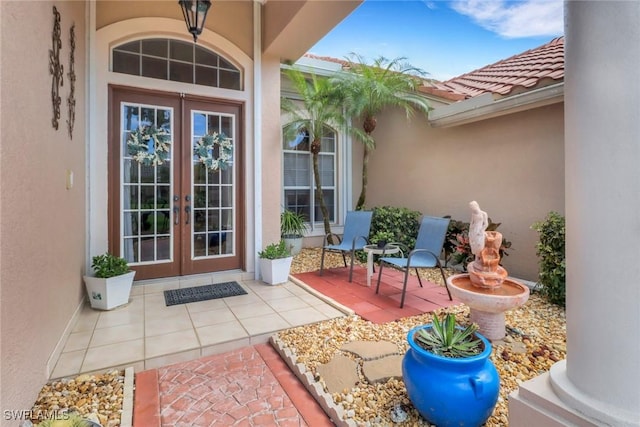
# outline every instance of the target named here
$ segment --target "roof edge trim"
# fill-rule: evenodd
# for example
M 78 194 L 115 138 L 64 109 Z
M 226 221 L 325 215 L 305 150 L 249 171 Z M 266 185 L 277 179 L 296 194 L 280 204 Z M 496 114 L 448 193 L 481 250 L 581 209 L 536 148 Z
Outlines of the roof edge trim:
M 439 107 L 431 111 L 429 115 L 429 123 L 431 127 L 451 127 L 465 124 L 535 108 L 564 101 L 564 82 L 559 83 L 516 95 L 495 100 L 492 94 L 488 93 L 462 101 Z

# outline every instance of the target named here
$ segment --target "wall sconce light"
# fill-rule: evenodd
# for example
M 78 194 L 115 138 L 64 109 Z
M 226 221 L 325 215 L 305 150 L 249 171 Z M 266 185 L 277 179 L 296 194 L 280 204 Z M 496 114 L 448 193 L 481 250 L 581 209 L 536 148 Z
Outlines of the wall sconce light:
M 178 0 L 181 7 L 187 28 L 188 32 L 192 34 L 194 39 L 194 43 L 197 43 L 197 38 L 202 32 L 208 11 L 211 6 L 211 0 Z

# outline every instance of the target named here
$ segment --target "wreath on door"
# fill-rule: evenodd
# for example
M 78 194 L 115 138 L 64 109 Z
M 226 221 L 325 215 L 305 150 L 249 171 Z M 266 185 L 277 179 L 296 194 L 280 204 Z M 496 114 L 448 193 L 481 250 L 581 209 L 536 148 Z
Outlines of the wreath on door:
M 137 130 L 131 131 L 127 140 L 127 145 L 129 153 L 135 161 L 143 165 L 150 166 L 162 165 L 170 156 L 170 145 L 171 135 L 167 130 L 153 126 L 140 126 Z
M 213 132 L 202 137 L 197 141 L 194 147 L 194 154 L 200 163 L 204 164 L 208 170 L 215 171 L 228 168 L 231 163 L 233 149 L 231 139 L 227 137 L 224 133 L 220 133 Z

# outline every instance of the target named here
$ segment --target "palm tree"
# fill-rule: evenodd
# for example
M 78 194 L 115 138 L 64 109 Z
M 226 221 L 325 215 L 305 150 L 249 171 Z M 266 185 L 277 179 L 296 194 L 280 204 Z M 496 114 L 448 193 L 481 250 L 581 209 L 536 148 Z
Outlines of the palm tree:
M 300 98 L 298 103 L 286 98 L 281 99 L 281 109 L 289 114 L 290 121 L 284 126 L 284 133 L 286 140 L 291 141 L 296 140 L 301 141 L 307 137 L 309 142 L 309 150 L 312 155 L 312 159 L 315 189 L 315 199 L 320 208 L 323 219 L 325 234 L 330 235 L 330 216 L 324 200 L 321 183 L 318 158 L 321 147 L 321 141 L 327 127 L 331 125 L 341 127 L 348 133 L 353 133 L 359 140 L 368 141 L 369 137 L 361 130 L 351 126 L 344 113 L 339 93 L 336 86 L 326 78 L 319 77 L 312 73 L 307 75 L 296 69 L 286 69 L 286 74 L 291 81 L 294 89 Z
M 426 99 L 416 93 L 417 88 L 421 83 L 421 77 L 425 72 L 407 63 L 405 58 L 401 57 L 391 60 L 381 56 L 374 60 L 372 64 L 368 65 L 362 56 L 352 53 L 347 68 L 348 72 L 337 74 L 334 78 L 333 82 L 343 97 L 348 114 L 352 117 L 358 117 L 362 119 L 363 132 L 369 137 L 363 141 L 364 147 L 362 174 L 362 189 L 356 205 L 357 210 L 364 209 L 368 180 L 368 165 L 370 153 L 375 147 L 375 142 L 371 135 L 377 124 L 376 116 L 385 107 L 399 107 L 405 110 L 407 118 L 411 117 L 416 109 L 427 114 L 431 109 Z

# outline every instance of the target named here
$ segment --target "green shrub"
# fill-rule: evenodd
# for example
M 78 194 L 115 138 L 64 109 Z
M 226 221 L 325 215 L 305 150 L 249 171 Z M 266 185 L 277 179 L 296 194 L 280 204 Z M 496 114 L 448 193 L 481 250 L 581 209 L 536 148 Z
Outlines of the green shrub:
M 274 243 L 267 245 L 263 251 L 259 251 L 258 254 L 259 258 L 270 259 L 275 259 L 286 258 L 291 256 L 290 250 L 286 247 L 284 240 L 282 240 L 278 243 Z
M 468 233 L 470 223 L 451 219 L 450 214 L 444 217 L 450 219 L 445 240 L 443 247 L 445 258 L 445 267 L 453 258 L 453 256 L 456 252 L 459 245 L 458 242 L 458 235 L 463 235 L 463 233 Z M 458 259 L 454 259 L 454 264 L 461 262 Z
M 414 248 L 419 226 L 419 221 L 422 214 L 417 211 L 413 211 L 407 208 L 401 207 L 384 206 L 380 207 L 374 207 L 369 238 L 371 244 L 375 244 L 382 239 L 388 242 L 396 242 L 405 245 L 410 249 Z M 360 260 L 365 261 L 367 255 L 361 252 L 358 256 Z M 399 254 L 388 256 L 401 256 Z
M 127 262 L 124 258 L 118 257 L 109 253 L 106 253 L 102 255 L 97 255 L 92 258 L 92 267 L 95 273 L 95 276 L 99 278 L 108 278 L 125 274 L 130 271 Z
M 413 211 L 407 208 L 399 207 L 383 206 L 383 207 L 374 207 L 373 212 L 370 237 L 378 233 L 383 232 L 387 233 L 387 237 L 392 235 L 393 237 L 386 240 L 403 243 L 412 249 L 415 244 L 419 227 L 419 221 L 422 214 L 417 211 Z
M 536 246 L 536 253 L 539 259 L 539 282 L 541 295 L 551 303 L 565 307 L 565 290 L 566 286 L 565 271 L 565 217 L 553 211 L 549 213 L 544 221 L 534 223 L 531 228 L 539 233 L 539 240 Z
M 465 272 L 468 263 L 473 261 L 475 257 L 472 253 L 468 235 L 469 231 L 470 223 L 461 221 L 451 220 L 448 228 L 445 246 L 445 254 L 447 262 L 451 260 L 453 265 L 460 264 Z M 501 259 L 509 255 L 507 249 L 511 248 L 512 243 L 506 239 L 503 234 L 503 239 L 499 251 L 499 255 Z M 485 231 L 495 231 L 502 223 L 495 223 L 488 217 L 488 224 Z M 452 250 L 448 254 L 446 250 Z

